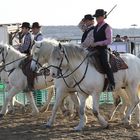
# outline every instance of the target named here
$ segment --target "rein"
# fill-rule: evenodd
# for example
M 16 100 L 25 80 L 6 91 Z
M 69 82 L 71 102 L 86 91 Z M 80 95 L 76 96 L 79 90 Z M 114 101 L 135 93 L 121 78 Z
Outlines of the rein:
M 9 75 L 13 72 L 15 68 L 13 68 L 10 70 L 6 70 L 5 67 L 15 62 L 23 59 L 27 57 L 27 56 L 22 57 L 10 62 L 5 64 L 5 60 L 8 55 L 8 52 L 10 49 L 10 47 L 8 47 L 8 51 L 7 50 L 5 57 L 4 54 L 4 48 L 1 48 L 0 53 L 1 55 L 2 53 L 2 63 L 3 63 L 0 67 L 0 73 L 3 69 L 5 72 L 9 72 Z
M 10 62 L 5 64 L 5 63 L 1 66 L 0 67 L 1 68 L 5 67 L 4 68 L 6 67 L 4 66 L 7 66 L 15 62 L 23 59 L 27 57 L 26 55 L 26 57 L 22 57 L 13 61 Z
M 63 79 L 65 83 L 68 88 L 75 88 L 77 85 L 81 91 L 87 94 L 80 86 L 81 81 L 82 82 L 86 75 L 89 63 L 89 61 L 87 61 L 86 69 L 85 70 L 84 74 L 81 79 L 77 82 L 74 77 L 75 84 L 73 86 L 69 86 L 68 83 L 67 83 L 65 78 L 69 77 L 70 76 L 75 72 L 77 71 L 75 70 L 79 70 L 77 69 L 81 67 L 80 66 L 84 63 L 87 58 L 88 58 L 89 54 L 86 55 L 86 56 L 78 66 L 69 74 L 65 75 L 68 71 L 68 68 L 64 74 L 62 74 L 62 69 L 61 68 L 63 60 L 63 58 L 61 59 L 60 64 L 59 66 L 55 66 L 51 65 L 46 68 L 53 67 L 59 70 L 60 72 L 60 76 L 56 77 L 58 78 L 56 79 L 61 78 Z M 68 63 L 69 63 L 69 60 L 66 54 L 65 53 L 64 49 L 62 52 L 64 53 L 64 57 L 65 57 Z

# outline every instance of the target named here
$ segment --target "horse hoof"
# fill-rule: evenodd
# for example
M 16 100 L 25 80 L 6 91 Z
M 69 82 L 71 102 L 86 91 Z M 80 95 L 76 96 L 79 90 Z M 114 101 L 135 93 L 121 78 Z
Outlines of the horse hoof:
M 140 124 L 135 125 L 138 127 L 136 128 L 140 128 Z
M 105 129 L 109 129 L 109 124 L 105 127 L 103 128 Z
M 83 130 L 83 127 L 76 126 L 75 128 L 74 126 L 74 131 L 79 131 Z
M 51 128 L 51 126 L 47 124 L 44 126 L 47 128 Z
M 4 114 L 0 114 L 0 118 L 3 118 Z

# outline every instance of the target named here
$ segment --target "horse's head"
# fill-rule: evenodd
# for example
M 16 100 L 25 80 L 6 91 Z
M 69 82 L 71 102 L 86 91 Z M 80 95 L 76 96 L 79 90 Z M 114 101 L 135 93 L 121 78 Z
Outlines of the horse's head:
M 55 78 L 61 75 L 59 74 L 62 74 L 61 71 L 61 69 L 67 66 L 68 64 L 68 59 L 66 55 L 64 45 L 63 47 L 60 43 L 57 47 L 55 47 L 51 54 L 50 61 L 50 65 L 51 63 L 50 68 L 50 73 L 53 78 Z
M 41 45 L 42 47 L 42 42 L 39 41 L 38 43 L 36 40 L 32 48 L 31 53 L 32 57 L 31 68 L 33 71 L 36 69 L 36 65 L 37 65 L 39 58 L 39 53 L 40 55 L 39 51 L 40 52 Z
M 36 67 L 36 66 L 38 63 L 42 65 L 46 63 L 48 63 L 50 56 L 52 49 L 53 51 L 54 46 L 55 46 L 59 43 L 55 40 L 51 39 L 45 39 L 41 41 L 36 41 L 32 48 L 31 53 L 33 57 L 33 59 L 31 63 L 31 69 L 34 71 Z
M 8 54 L 8 47 L 10 49 L 8 45 L 0 43 L 0 63 L 5 63 L 5 60 Z

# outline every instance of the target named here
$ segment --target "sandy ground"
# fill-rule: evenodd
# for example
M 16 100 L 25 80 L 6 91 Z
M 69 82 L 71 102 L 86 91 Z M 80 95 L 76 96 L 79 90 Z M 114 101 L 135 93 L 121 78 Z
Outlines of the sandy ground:
M 92 111 L 87 111 L 86 113 L 88 117 L 88 122 L 86 126 L 83 131 L 77 132 L 72 129 L 78 124 L 79 119 L 77 118 L 73 119 L 68 117 L 64 117 L 59 111 L 57 114 L 56 120 L 53 127 L 48 129 L 47 127 L 46 129 L 44 124 L 48 119 L 51 114 L 51 111 L 48 111 L 47 114 L 41 115 L 34 117 L 29 113 L 29 111 L 25 113 L 22 113 L 22 111 L 16 110 L 16 114 L 15 115 L 9 114 L 2 119 L 0 121 L 0 140 L 99 140 L 140 140 L 140 128 L 137 128 L 135 124 L 135 115 L 133 115 L 132 121 L 132 125 L 130 126 L 126 126 L 122 125 L 120 120 L 119 117 L 119 112 L 117 112 L 115 119 L 111 122 L 109 122 L 109 126 L 110 125 L 108 129 L 102 129 L 98 122 L 92 114 Z M 104 114 L 106 117 L 109 112 L 110 107 L 111 109 L 111 105 L 102 105 L 101 108 L 101 113 L 105 113 Z

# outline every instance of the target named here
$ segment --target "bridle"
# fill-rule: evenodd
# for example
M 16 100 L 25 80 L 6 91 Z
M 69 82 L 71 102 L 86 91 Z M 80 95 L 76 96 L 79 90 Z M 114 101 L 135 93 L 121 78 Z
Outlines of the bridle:
M 57 79 L 60 78 L 62 78 L 63 79 L 65 83 L 68 88 L 75 88 L 77 85 L 81 91 L 87 94 L 80 86 L 80 84 L 84 79 L 86 75 L 89 63 L 89 61 L 87 59 L 89 55 L 87 54 L 86 56 L 78 66 L 72 71 L 70 71 L 72 72 L 68 74 L 66 73 L 70 70 L 68 68 L 65 73 L 62 73 L 62 65 L 64 58 L 66 59 L 68 64 L 70 64 L 68 57 L 65 52 L 65 49 L 60 46 L 62 44 L 59 44 L 59 47 L 61 47 L 61 51 L 60 54 L 63 55 L 60 61 L 60 62 L 59 66 L 56 66 L 52 65 L 48 66 L 48 68 L 53 67 L 57 69 L 58 69 L 58 75 Z M 81 65 L 85 62 L 86 59 L 87 61 L 85 71 L 82 77 L 79 81 L 75 81 L 77 80 L 74 78 L 73 78 L 75 82 L 76 83 L 72 86 L 69 86 L 67 82 L 66 83 L 66 78 L 68 78 L 70 76 L 79 69 Z
M 10 48 L 9 46 L 5 56 L 4 55 L 4 48 L 2 48 L 4 47 L 0 48 L 0 53 L 2 56 L 2 61 L 0 63 L 5 63 L 5 60 L 8 55 L 8 50 L 9 52 Z
M 39 65 L 41 67 L 43 66 L 38 62 L 39 60 L 39 54 L 37 58 L 38 59 L 33 59 L 32 57 L 32 61 L 34 61 L 36 66 Z M 42 41 L 40 45 L 41 46 L 36 46 L 36 48 L 40 49 L 42 46 Z M 34 43 L 33 46 L 35 43 L 34 41 Z

